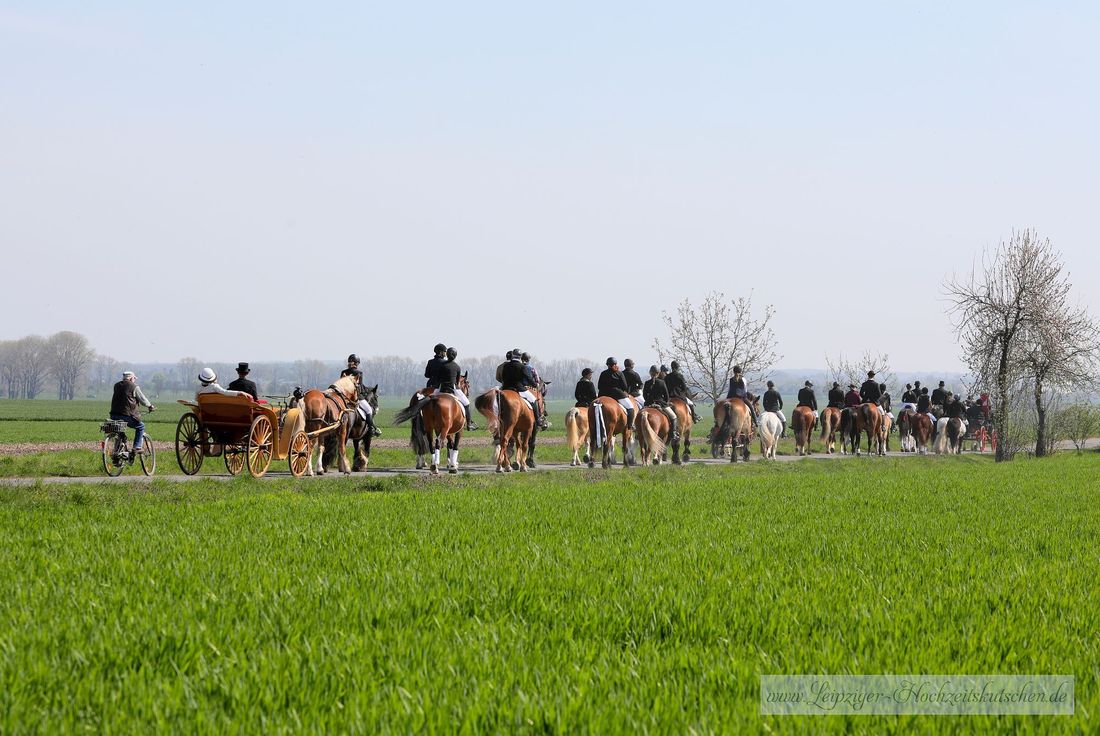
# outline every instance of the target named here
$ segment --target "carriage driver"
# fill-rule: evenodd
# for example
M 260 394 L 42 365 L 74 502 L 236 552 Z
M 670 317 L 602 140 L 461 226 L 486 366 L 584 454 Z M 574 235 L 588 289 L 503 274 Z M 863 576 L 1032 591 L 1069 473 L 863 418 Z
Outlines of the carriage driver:
M 674 360 L 671 363 L 671 371 L 662 364 L 661 371 L 666 374 L 664 378 L 670 397 L 683 399 L 687 404 L 691 413 L 693 423 L 697 423 L 701 421 L 695 410 L 695 406 L 692 400 L 685 380 L 680 370 L 680 364 Z
M 669 406 L 669 394 L 664 380 L 659 377 L 659 368 L 655 365 L 651 365 L 649 371 L 650 379 L 643 385 L 643 394 L 646 405 L 658 408 L 667 416 L 670 422 L 670 437 L 673 442 L 677 441 L 680 437 L 677 418 L 675 410 Z
M 597 386 L 599 396 L 612 398 L 618 402 L 627 413 L 627 425 L 633 427 L 635 412 L 635 405 L 628 392 L 628 385 L 622 372 L 618 370 L 617 360 L 610 356 L 605 362 L 607 367 L 599 376 Z
M 787 420 L 782 410 L 783 406 L 782 396 L 775 390 L 773 381 L 770 380 L 766 382 L 767 389 L 764 393 L 762 398 L 764 410 L 770 412 L 774 413 L 781 419 L 782 427 L 780 438 L 784 437 L 787 425 Z
M 109 417 L 113 421 L 122 421 L 135 431 L 132 453 L 136 455 L 142 452 L 145 427 L 138 406 L 145 406 L 151 412 L 155 410 L 154 405 L 150 403 L 136 382 L 138 377 L 131 371 L 127 370 L 122 373 L 122 379 L 114 385 Z
M 258 389 L 256 383 L 247 378 L 250 372 L 249 364 L 246 362 L 240 362 L 236 370 L 239 377 L 231 382 L 228 387 L 229 390 L 234 390 L 243 391 L 250 394 L 254 400 L 259 400 Z
M 755 407 L 749 400 L 749 396 L 741 367 L 736 364 L 733 369 L 734 376 L 730 378 L 730 385 L 726 399 L 737 398 L 741 399 L 748 409 L 754 427 L 758 426 L 759 417 L 757 417 Z
M 500 367 L 501 389 L 514 391 L 529 404 L 534 414 L 536 423 L 540 428 L 544 428 L 544 419 L 541 415 L 538 404 L 538 399 L 530 389 L 528 375 L 521 361 L 521 351 L 515 350 L 509 352 L 511 359 Z
M 461 367 L 454 361 L 457 357 L 457 350 L 453 347 L 448 347 L 446 351 L 447 362 L 438 368 L 439 393 L 452 394 L 463 407 L 466 418 L 466 430 L 470 431 L 477 428 L 471 419 L 470 400 L 459 387 L 459 380 L 461 373 Z

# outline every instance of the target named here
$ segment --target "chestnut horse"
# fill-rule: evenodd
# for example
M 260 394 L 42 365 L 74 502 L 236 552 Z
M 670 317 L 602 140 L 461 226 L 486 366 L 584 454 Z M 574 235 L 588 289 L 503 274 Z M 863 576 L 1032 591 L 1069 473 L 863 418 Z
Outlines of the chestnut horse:
M 867 437 L 868 454 L 875 452 L 875 443 L 878 443 L 877 451 L 879 455 L 884 454 L 881 434 L 882 416 L 877 405 L 872 403 L 864 403 L 857 406 L 848 408 L 843 411 L 841 417 L 842 452 L 846 453 L 850 444 L 851 452 L 859 457 L 862 434 L 866 433 Z
M 826 454 L 831 454 L 835 453 L 836 447 L 836 437 L 840 428 L 842 413 L 841 409 L 834 407 L 827 407 L 821 411 L 821 434 L 820 439 L 825 445 Z
M 535 421 L 535 416 L 529 404 L 516 391 L 493 388 L 476 397 L 473 405 L 488 421 L 489 429 L 497 440 L 496 473 L 510 472 L 514 469 L 525 473 L 528 467 L 534 468 L 534 451 L 538 427 Z M 541 411 L 545 412 L 541 386 L 539 391 L 534 392 Z M 515 461 L 509 462 L 509 450 L 515 448 Z
M 642 465 L 659 464 L 665 451 L 671 431 L 671 423 L 667 415 L 660 409 L 656 407 L 644 407 L 635 422 Z
M 596 399 L 588 409 L 589 437 L 589 468 L 594 467 L 594 460 L 597 449 L 602 447 L 602 467 L 608 468 L 614 463 L 614 437 L 618 434 L 622 436 L 623 458 L 623 466 L 628 467 L 633 461 L 632 437 L 633 427 L 628 423 L 626 410 L 613 398 L 604 396 Z
M 397 425 L 412 419 L 412 431 L 411 444 L 417 455 L 417 469 L 424 467 L 423 455 L 431 451 L 430 474 L 438 475 L 442 448 L 445 443 L 448 450 L 447 467 L 449 473 L 454 474 L 458 473 L 458 451 L 465 425 L 465 412 L 463 406 L 453 394 L 439 393 L 433 388 L 426 388 L 411 398 L 409 405 L 395 415 L 393 423 Z M 465 379 L 465 374 L 459 378 L 459 389 L 462 390 Z
M 928 451 L 933 429 L 932 421 L 925 413 L 914 413 L 910 420 L 912 438 L 916 451 L 922 455 Z
M 889 441 L 893 426 L 894 420 L 892 414 L 886 412 L 881 415 L 881 423 L 879 433 L 879 439 L 880 455 L 889 451 Z
M 691 435 L 693 424 L 691 411 L 685 399 L 678 397 L 674 397 L 669 400 L 669 405 L 676 413 L 680 437 L 672 442 L 673 454 L 672 464 L 690 463 L 691 447 Z M 681 442 L 684 447 L 681 455 Z
M 808 406 L 796 406 L 792 413 L 791 424 L 795 437 L 796 453 L 801 456 L 810 454 L 810 441 L 817 422 L 817 417 L 813 409 Z
M 580 454 L 581 447 L 585 449 L 583 463 L 589 463 L 590 456 L 587 450 L 589 429 L 587 407 L 571 407 L 565 416 L 565 422 L 567 443 L 572 453 L 571 466 L 579 466 L 582 461 Z
M 358 379 L 353 376 L 345 376 L 334 382 L 327 390 L 309 389 L 299 401 L 292 401 L 290 405 L 300 407 L 306 424 L 305 429 L 308 434 L 321 429 L 333 428 L 329 434 L 334 434 L 338 447 L 342 448 L 346 446 L 348 434 L 354 421 L 356 401 L 358 397 Z M 314 475 L 313 452 L 317 451 L 316 473 L 325 474 L 323 447 L 328 438 L 323 435 L 311 441 L 308 475 Z M 350 473 L 346 453 L 342 451 L 337 454 L 339 470 L 346 475 Z
M 737 462 L 737 455 L 740 450 L 744 461 L 748 461 L 750 444 L 753 437 L 753 425 L 748 403 L 744 399 L 732 398 L 718 402 L 714 407 L 713 412 L 715 424 L 711 431 L 710 438 L 713 457 L 718 458 L 724 451 L 726 441 L 732 442 L 731 455 L 731 462 Z M 750 399 L 759 414 L 758 401 L 750 395 Z

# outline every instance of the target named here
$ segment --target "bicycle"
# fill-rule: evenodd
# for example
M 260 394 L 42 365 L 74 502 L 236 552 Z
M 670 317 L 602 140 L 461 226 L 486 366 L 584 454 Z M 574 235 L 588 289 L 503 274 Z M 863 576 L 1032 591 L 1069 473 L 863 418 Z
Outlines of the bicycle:
M 117 477 L 138 458 L 145 476 L 151 476 L 155 473 L 156 465 L 155 450 L 151 437 L 145 432 L 142 450 L 138 453 L 132 452 L 129 442 L 126 421 L 110 420 L 101 424 L 100 429 L 105 435 L 101 443 L 103 468 L 110 477 Z

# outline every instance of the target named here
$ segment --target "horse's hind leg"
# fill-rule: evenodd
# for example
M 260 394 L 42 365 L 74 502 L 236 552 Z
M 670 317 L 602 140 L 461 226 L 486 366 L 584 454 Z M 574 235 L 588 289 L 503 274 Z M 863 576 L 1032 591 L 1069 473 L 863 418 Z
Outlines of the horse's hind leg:
M 432 450 L 431 455 L 430 473 L 434 475 L 438 474 L 438 468 L 440 460 L 441 437 L 437 435 L 430 441 L 430 446 Z
M 449 453 L 449 461 L 448 472 L 452 474 L 457 474 L 458 470 L 458 450 L 460 438 L 457 434 L 450 437 L 448 441 Z

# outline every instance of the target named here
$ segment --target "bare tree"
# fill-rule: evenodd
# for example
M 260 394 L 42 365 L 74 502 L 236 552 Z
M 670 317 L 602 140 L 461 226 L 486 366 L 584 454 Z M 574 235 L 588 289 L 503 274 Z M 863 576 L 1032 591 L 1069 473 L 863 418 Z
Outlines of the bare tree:
M 1030 229 L 1012 233 L 1010 240 L 984 253 L 981 268 L 974 267 L 967 278 L 952 277 L 944 282 L 956 333 L 963 343 L 964 357 L 972 373 L 981 378 L 980 383 L 991 387 L 994 393 L 993 422 L 1001 438 L 1009 437 L 1010 391 L 1024 373 L 1022 347 L 1025 332 L 1043 318 L 1046 285 L 1057 280 L 1062 267 L 1048 239 L 1040 240 Z M 998 442 L 996 460 L 1002 461 L 1010 458 L 1007 442 Z
M 48 371 L 46 340 L 39 336 L 28 336 L 14 342 L 14 360 L 16 367 L 18 394 L 24 398 L 33 399 L 43 390 Z
M 16 348 L 15 341 L 1 341 L 0 346 L 0 379 L 4 386 L 4 395 L 11 399 L 18 398 L 18 369 L 16 359 Z
M 91 380 L 94 387 L 99 391 L 110 389 L 113 385 L 120 377 L 120 362 L 112 357 L 104 355 L 97 355 L 92 363 L 91 372 Z
M 51 336 L 46 343 L 46 351 L 50 373 L 58 383 L 58 398 L 64 400 L 74 400 L 77 383 L 84 374 L 95 354 L 86 337 L 78 333 L 70 331 L 62 331 Z
M 896 378 L 890 369 L 889 360 L 889 355 L 885 353 L 874 353 L 867 349 L 858 360 L 848 360 L 841 353 L 834 359 L 827 355 L 825 357 L 827 372 L 829 381 L 840 383 L 842 387 L 852 383 L 859 387 L 866 378 L 868 371 L 874 371 L 876 380 L 881 383 L 892 384 Z
M 775 336 L 770 324 L 775 312 L 771 305 L 765 306 L 761 318 L 754 317 L 751 295 L 730 300 L 721 292 L 710 292 L 697 307 L 686 299 L 678 305 L 675 314 L 664 313 L 662 317 L 669 331 L 668 343 L 655 339 L 652 345 L 662 362 L 676 358 L 682 365 L 687 383 L 715 403 L 725 397 L 727 383 L 733 367 L 740 364 L 748 380 L 759 382 L 768 379 L 775 363 L 782 357 L 775 349 Z

